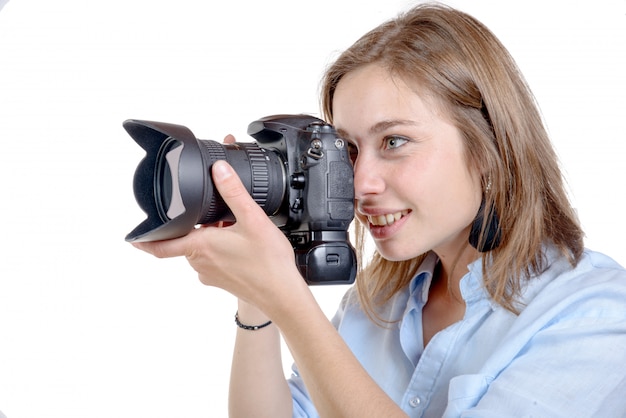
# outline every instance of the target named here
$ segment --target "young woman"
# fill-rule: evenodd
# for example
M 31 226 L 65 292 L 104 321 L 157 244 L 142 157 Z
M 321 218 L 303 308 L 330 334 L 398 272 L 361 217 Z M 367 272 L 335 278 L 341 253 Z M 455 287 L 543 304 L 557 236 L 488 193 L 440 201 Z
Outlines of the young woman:
M 326 319 L 294 265 L 291 245 L 248 195 L 232 169 L 224 161 L 213 164 L 215 184 L 238 220 L 233 226 L 201 228 L 181 239 L 134 245 L 159 257 L 186 256 L 203 283 L 225 289 L 239 298 L 238 331 L 232 367 L 230 410 L 232 416 L 417 417 L 465 416 L 620 417 L 626 413 L 626 271 L 607 257 L 583 248 L 583 234 L 565 192 L 558 163 L 532 95 L 510 55 L 489 30 L 471 16 L 441 5 L 421 5 L 367 33 L 335 61 L 324 77 L 322 104 L 325 116 L 352 147 L 358 243 L 360 249 L 368 232 L 377 247 L 373 258 L 362 262 L 356 285 L 348 291 L 332 323 Z M 293 377 L 285 382 L 280 361 L 280 334 L 288 344 L 296 363 Z

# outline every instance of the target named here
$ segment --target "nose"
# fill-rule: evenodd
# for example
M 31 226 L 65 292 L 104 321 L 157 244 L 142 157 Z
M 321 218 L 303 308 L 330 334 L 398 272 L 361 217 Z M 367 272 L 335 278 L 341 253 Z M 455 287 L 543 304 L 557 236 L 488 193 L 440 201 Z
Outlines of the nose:
M 359 153 L 359 154 L 354 162 L 354 177 L 355 199 L 362 199 L 369 196 L 382 193 L 385 188 L 384 173 L 383 169 L 374 159 L 369 157 L 363 153 Z

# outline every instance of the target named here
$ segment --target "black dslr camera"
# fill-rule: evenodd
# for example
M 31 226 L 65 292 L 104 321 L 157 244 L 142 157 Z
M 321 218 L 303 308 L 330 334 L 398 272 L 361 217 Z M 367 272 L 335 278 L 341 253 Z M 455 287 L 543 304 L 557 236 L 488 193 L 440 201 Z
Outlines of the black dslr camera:
M 354 215 L 354 202 L 353 171 L 346 142 L 338 137 L 333 127 L 314 117 L 306 115 L 278 115 L 266 117 L 251 123 L 247 132 L 258 142 L 225 144 L 209 140 L 198 140 L 190 130 L 183 126 L 151 121 L 127 120 L 122 124 L 131 137 L 146 151 L 146 155 L 137 167 L 134 178 L 134 192 L 137 202 L 147 215 L 147 219 L 126 236 L 126 241 L 151 241 L 175 238 L 188 234 L 197 224 L 211 224 L 220 221 L 234 221 L 233 216 L 212 183 L 211 167 L 216 160 L 226 160 L 232 165 L 252 197 L 289 239 L 294 249 L 296 265 L 308 284 L 351 284 L 356 276 L 356 257 L 347 231 Z

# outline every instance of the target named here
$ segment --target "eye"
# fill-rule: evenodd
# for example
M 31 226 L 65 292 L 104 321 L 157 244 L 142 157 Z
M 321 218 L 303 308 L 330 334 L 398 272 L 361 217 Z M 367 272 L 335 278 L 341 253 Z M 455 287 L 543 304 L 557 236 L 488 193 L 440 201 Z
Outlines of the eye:
M 356 145 L 350 142 L 346 142 L 348 143 L 348 146 L 349 156 L 352 163 L 354 165 L 358 156 L 358 149 Z
M 401 147 L 401 146 L 410 141 L 406 138 L 397 136 L 389 136 L 384 138 L 384 148 L 387 149 L 393 149 Z

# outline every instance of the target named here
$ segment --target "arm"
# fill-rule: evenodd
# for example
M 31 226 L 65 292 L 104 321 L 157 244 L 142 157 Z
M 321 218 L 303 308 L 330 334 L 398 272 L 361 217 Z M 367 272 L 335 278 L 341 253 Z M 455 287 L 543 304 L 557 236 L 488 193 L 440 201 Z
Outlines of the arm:
M 304 282 L 293 261 L 293 251 L 291 245 L 280 230 L 276 228 L 257 204 L 252 200 L 231 167 L 227 167 L 224 179 L 229 189 L 218 183 L 220 193 L 225 199 L 240 201 L 235 214 L 237 222 L 226 227 L 207 227 L 195 229 L 185 236 L 177 239 L 132 244 L 136 247 L 160 258 L 166 257 L 185 256 L 190 265 L 197 271 L 199 280 L 204 284 L 224 289 L 239 298 L 239 315 L 241 322 L 253 325 L 265 323 L 269 318 L 252 303 L 255 299 L 273 300 L 273 288 L 286 288 L 285 284 Z M 289 418 L 292 413 L 292 400 L 284 374 L 280 355 L 280 336 L 275 324 L 256 331 L 238 329 L 234 348 L 229 395 L 229 415 L 233 417 L 267 416 L 273 418 L 284 416 Z M 222 178 L 216 169 L 220 164 L 215 163 L 213 171 L 214 181 Z
M 238 331 L 231 399 L 231 407 L 236 401 L 248 404 L 236 406 L 237 411 L 254 411 L 255 417 L 262 410 L 257 402 L 277 408 L 282 413 L 291 409 L 291 397 L 287 400 L 284 377 L 279 385 L 277 372 L 281 373 L 278 335 L 274 326 L 280 330 L 292 353 L 318 412 L 324 417 L 393 417 L 405 415 L 367 374 L 320 308 L 299 272 L 293 260 L 293 250 L 288 240 L 251 198 L 232 168 L 224 162 L 220 161 L 213 164 L 213 181 L 237 220 L 235 224 L 224 228 L 200 228 L 181 238 L 165 241 L 133 244 L 139 248 L 159 257 L 185 256 L 204 284 L 222 288 L 258 310 L 242 304 L 241 320 L 252 324 L 263 323 L 267 317 L 274 321 L 274 325 L 255 332 L 251 335 Z M 241 389 L 245 396 L 239 395 Z
M 291 306 L 288 314 L 276 311 L 273 315 L 292 354 L 312 400 L 321 417 L 353 417 L 357 418 L 378 417 L 407 417 L 404 413 L 380 388 L 371 378 L 355 357 L 313 298 L 308 288 L 304 288 L 296 306 Z
M 263 413 L 268 417 L 276 418 L 283 417 L 291 417 L 292 411 L 291 395 L 283 373 L 281 358 L 280 337 L 278 329 L 274 324 L 255 331 L 238 328 L 236 338 L 231 371 L 229 395 L 229 416 L 234 418 L 258 416 Z M 261 324 L 268 321 L 268 317 L 254 307 L 240 300 L 238 312 L 241 322 L 247 324 Z

